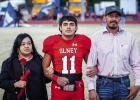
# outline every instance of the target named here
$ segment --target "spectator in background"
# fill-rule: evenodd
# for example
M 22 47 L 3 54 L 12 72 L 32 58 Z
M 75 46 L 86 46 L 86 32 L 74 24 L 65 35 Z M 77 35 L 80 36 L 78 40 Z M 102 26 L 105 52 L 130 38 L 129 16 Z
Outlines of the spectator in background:
M 0 16 L 0 27 L 2 27 L 3 23 L 3 16 Z
M 20 5 L 16 11 L 15 9 L 16 15 L 16 23 L 19 28 L 20 21 L 22 20 L 23 15 L 21 14 L 21 10 Z
M 38 53 L 36 49 L 33 41 L 30 35 L 26 34 L 27 33 L 22 33 L 17 36 L 14 42 L 12 52 L 9 58 L 3 62 L 1 71 L 0 76 L 0 88 L 4 89 L 5 90 L 4 92 L 3 99 L 1 100 L 27 100 L 28 97 L 28 100 L 48 100 L 47 92 L 46 87 L 46 82 L 49 82 L 49 80 L 44 77 L 42 66 L 42 58 Z M 21 59 L 25 59 L 26 61 L 26 63 L 22 64 L 20 64 Z M 24 76 L 28 68 L 28 75 Z M 23 92 L 19 92 L 23 89 L 26 90 Z

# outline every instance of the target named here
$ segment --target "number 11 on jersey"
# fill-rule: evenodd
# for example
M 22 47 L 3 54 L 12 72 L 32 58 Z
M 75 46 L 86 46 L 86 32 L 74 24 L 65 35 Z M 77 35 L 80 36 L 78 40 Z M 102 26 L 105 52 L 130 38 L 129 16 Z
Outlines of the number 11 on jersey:
M 67 64 L 67 60 L 68 60 L 67 56 L 64 56 L 62 59 L 63 63 L 63 67 L 62 74 L 68 74 Z M 72 74 L 76 73 L 75 66 L 75 56 L 73 56 L 69 59 L 71 61 L 71 65 L 70 69 L 71 67 L 70 74 Z

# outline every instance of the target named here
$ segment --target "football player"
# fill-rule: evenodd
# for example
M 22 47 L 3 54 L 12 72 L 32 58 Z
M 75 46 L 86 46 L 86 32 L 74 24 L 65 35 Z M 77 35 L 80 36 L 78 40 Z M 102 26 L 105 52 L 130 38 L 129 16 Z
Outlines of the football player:
M 54 35 L 50 36 L 45 39 L 43 45 L 44 58 L 43 59 L 43 67 L 45 75 L 51 79 L 52 79 L 51 90 L 51 100 L 85 100 L 84 95 L 84 84 L 82 78 L 82 63 L 83 59 L 86 63 L 90 49 L 91 43 L 90 39 L 86 36 L 81 34 L 76 34 L 78 27 L 76 18 L 72 16 L 63 16 L 59 21 L 59 29 L 61 33 L 62 34 Z M 50 71 L 50 67 L 51 61 L 52 61 L 54 73 L 52 74 Z

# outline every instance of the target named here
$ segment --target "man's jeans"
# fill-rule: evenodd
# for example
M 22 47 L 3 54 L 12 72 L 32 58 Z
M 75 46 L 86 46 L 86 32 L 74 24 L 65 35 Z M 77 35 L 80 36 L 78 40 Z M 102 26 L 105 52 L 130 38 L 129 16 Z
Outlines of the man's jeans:
M 106 78 L 97 78 L 96 89 L 99 96 L 100 100 L 127 100 L 127 96 L 129 95 L 129 91 L 128 87 L 130 86 L 130 79 L 128 78 L 123 79 L 125 78 L 123 78 L 119 80 L 115 80 Z

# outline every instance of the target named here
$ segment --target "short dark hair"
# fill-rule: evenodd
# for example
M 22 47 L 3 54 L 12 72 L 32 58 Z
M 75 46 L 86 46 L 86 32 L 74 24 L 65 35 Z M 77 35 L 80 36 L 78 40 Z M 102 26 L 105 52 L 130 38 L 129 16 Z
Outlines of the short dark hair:
M 63 22 L 64 21 L 68 20 L 69 21 L 73 21 L 77 27 L 77 19 L 73 16 L 69 16 L 71 15 L 67 16 L 63 16 L 59 21 L 59 26 L 61 26 Z
M 11 54 L 11 58 L 15 58 L 18 57 L 18 49 L 21 45 L 23 39 L 27 37 L 31 40 L 32 45 L 32 49 L 33 51 L 32 52 L 33 56 L 38 56 L 39 55 L 36 49 L 32 38 L 29 34 L 25 33 L 20 33 L 16 38 L 14 42 Z
M 59 21 L 59 31 L 62 32 L 60 29 L 60 26 L 62 26 L 62 23 L 65 21 L 71 21 L 75 23 L 75 24 L 77 28 L 77 19 L 73 16 L 69 15 L 67 16 L 63 16 Z M 76 29 L 75 33 L 77 31 Z

